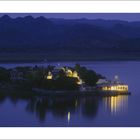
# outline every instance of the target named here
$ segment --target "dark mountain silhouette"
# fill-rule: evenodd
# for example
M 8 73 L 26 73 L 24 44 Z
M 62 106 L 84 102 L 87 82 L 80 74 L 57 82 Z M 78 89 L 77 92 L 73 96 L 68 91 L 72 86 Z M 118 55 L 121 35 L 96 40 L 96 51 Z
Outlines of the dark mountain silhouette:
M 115 53 L 118 57 L 121 55 L 131 52 L 131 56 L 136 55 L 134 52 L 140 52 L 140 22 L 138 21 L 134 22 L 130 22 L 117 20 L 109 20 L 97 19 L 93 20 L 82 18 L 84 19 L 56 19 L 52 18 L 48 19 L 42 16 L 37 18 L 30 16 L 14 18 L 9 17 L 8 15 L 3 15 L 5 16 L 0 17 L 0 52 L 3 53 L 45 53 L 53 55 L 60 54 L 67 54 L 72 56 L 74 54 L 78 56 L 82 56 L 87 55 L 93 57 L 99 57 L 105 55 L 110 55 L 114 56 Z

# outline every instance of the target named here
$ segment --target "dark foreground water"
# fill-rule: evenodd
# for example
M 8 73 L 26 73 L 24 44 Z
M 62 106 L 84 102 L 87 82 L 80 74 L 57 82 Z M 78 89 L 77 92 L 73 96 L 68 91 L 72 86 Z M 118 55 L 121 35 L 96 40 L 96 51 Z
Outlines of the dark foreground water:
M 112 80 L 115 75 L 119 75 L 121 81 L 129 85 L 129 89 L 133 95 L 127 96 L 106 97 L 102 98 L 89 96 L 85 97 L 51 97 L 47 98 L 38 97 L 34 98 L 22 99 L 14 97 L 10 97 L 0 96 L 0 126 L 93 126 L 91 127 L 98 126 L 140 126 L 140 62 L 134 62 L 128 61 L 130 62 L 80 62 L 82 66 L 86 66 L 88 68 L 92 69 L 101 74 Z M 74 62 L 53 63 L 51 64 L 61 66 L 66 64 L 72 66 L 76 63 Z M 28 65 L 26 64 L 1 64 L 0 66 L 9 67 L 14 67 L 18 65 Z M 48 65 L 46 64 L 37 64 L 40 65 Z M 30 65 L 36 65 L 35 64 L 27 64 Z

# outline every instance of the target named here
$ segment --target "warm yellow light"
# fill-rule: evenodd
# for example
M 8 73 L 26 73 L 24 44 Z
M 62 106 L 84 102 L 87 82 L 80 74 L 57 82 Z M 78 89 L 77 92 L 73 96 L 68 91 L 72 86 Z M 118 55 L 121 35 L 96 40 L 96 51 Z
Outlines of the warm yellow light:
M 67 118 L 68 120 L 68 124 L 70 121 L 70 112 L 68 112 Z
M 78 74 L 75 70 L 72 75 L 73 77 L 78 78 L 79 78 Z
M 101 89 L 106 90 L 107 90 L 107 87 L 104 87 Z
M 128 91 L 128 86 L 126 85 L 112 85 L 114 86 L 110 86 L 106 87 L 108 86 L 102 87 L 102 90 L 106 90 L 111 91 L 109 90 L 114 91 L 123 91 L 121 92 L 126 91 L 124 92 Z
M 49 80 L 52 79 L 52 76 L 47 76 L 48 81 Z
M 115 87 L 113 86 L 109 89 L 111 90 L 115 90 Z
M 72 71 L 69 69 L 66 71 L 66 73 L 68 77 L 72 77 L 73 75 Z
M 77 83 L 78 85 L 82 85 L 83 83 L 82 79 L 78 79 Z
M 111 112 L 112 112 L 116 113 L 117 107 L 117 103 L 119 103 L 115 100 L 118 98 L 112 96 L 111 99 Z
M 54 77 L 53 76 L 51 72 L 48 72 L 47 79 L 50 80 Z
M 117 96 L 106 97 L 103 99 L 106 107 L 110 109 L 112 115 L 116 115 L 116 113 L 121 112 L 125 112 L 127 110 L 128 100 L 128 96 L 119 96 L 121 95 Z

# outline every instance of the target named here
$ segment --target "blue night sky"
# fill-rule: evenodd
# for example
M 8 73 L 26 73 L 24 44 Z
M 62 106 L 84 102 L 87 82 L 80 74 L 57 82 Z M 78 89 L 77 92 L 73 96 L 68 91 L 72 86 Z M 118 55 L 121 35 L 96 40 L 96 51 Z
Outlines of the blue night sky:
M 134 21 L 140 21 L 140 13 L 7 13 L 9 14 L 5 13 L 5 14 L 1 13 L 0 16 L 2 16 L 6 14 L 10 16 L 14 18 L 18 17 L 22 17 L 26 16 L 31 15 L 34 17 L 45 16 L 43 17 L 50 18 L 58 18 L 73 19 L 85 18 L 90 19 L 97 19 L 102 18 L 100 19 L 115 20 L 119 20 Z

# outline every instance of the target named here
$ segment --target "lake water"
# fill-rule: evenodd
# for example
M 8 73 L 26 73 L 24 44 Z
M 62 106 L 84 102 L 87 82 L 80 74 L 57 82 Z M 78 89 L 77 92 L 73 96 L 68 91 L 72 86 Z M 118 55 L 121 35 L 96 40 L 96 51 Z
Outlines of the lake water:
M 13 97 L 6 97 L 0 96 L 0 126 L 67 126 L 90 126 L 88 127 L 105 126 L 140 126 L 140 62 L 130 61 L 124 61 L 108 62 L 79 62 L 82 66 L 86 66 L 87 68 L 92 69 L 108 78 L 109 79 L 113 80 L 114 75 L 118 75 L 121 81 L 129 85 L 129 91 L 133 94 L 129 96 L 123 96 L 109 97 L 99 98 L 90 96 L 84 97 L 69 97 L 43 98 L 21 99 Z M 0 66 L 4 67 L 9 68 L 17 66 L 27 66 L 42 65 L 46 66 L 49 64 L 30 63 L 32 64 L 0 64 Z M 75 62 L 66 62 L 60 63 L 56 62 L 52 62 L 51 65 L 55 65 L 59 67 L 65 65 L 74 66 Z

